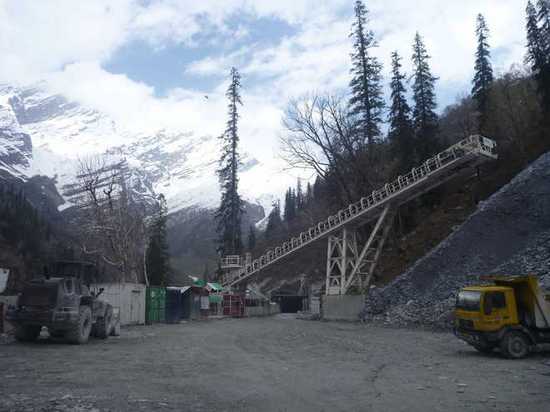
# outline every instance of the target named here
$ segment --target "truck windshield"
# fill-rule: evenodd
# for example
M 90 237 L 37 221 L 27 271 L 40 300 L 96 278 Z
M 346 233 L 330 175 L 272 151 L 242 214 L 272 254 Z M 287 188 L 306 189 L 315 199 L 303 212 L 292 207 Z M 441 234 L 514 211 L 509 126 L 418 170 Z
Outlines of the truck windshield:
M 480 309 L 481 292 L 475 291 L 461 291 L 457 298 L 456 304 L 456 308 L 469 311 L 479 311 Z

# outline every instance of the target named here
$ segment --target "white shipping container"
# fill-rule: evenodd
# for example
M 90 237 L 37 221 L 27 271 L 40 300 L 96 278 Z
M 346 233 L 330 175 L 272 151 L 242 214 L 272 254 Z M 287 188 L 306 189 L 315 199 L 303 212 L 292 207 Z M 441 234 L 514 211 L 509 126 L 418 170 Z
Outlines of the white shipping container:
M 96 284 L 92 285 L 92 290 L 99 290 L 99 288 L 104 288 L 103 292 L 100 296 L 101 299 L 109 303 L 115 308 L 119 308 L 121 325 L 128 325 L 145 324 L 145 310 L 146 286 L 142 284 L 126 283 L 107 283 L 103 284 Z

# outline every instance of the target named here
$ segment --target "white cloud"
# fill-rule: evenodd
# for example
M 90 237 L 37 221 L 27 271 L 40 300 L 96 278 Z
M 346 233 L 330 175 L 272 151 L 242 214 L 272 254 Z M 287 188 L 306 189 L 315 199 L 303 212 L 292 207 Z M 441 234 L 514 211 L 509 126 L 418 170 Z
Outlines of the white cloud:
M 0 3 L 0 51 L 2 55 L 2 65 L 0 65 L 0 77 L 4 79 L 26 81 L 42 77 L 46 73 L 60 69 L 64 64 L 84 60 L 103 60 L 126 41 L 128 35 L 127 28 L 132 17 L 131 0 L 119 0 L 115 2 L 104 0 L 77 2 L 73 0 L 39 1 L 25 0 L 11 1 L 5 0 Z
M 146 3 L 136 0 L 103 0 L 85 1 L 63 0 L 0 0 L 0 78 L 4 81 L 30 82 L 46 78 L 55 90 L 107 113 L 123 123 L 136 128 L 174 127 L 200 134 L 218 135 L 224 128 L 226 107 L 224 95 L 227 69 L 234 64 L 243 72 L 242 147 L 265 159 L 277 156 L 277 135 L 281 132 L 280 117 L 287 100 L 310 91 L 337 91 L 346 88 L 349 80 L 350 26 L 352 15 L 352 2 L 348 0 L 319 1 L 315 0 L 153 0 Z M 403 55 L 406 70 L 410 71 L 411 44 L 416 29 L 424 36 L 431 55 L 433 71 L 439 78 L 440 108 L 455 95 L 468 89 L 473 65 L 475 16 L 479 12 L 485 13 L 490 29 L 496 69 L 504 70 L 522 59 L 524 39 L 524 2 L 517 0 L 464 0 L 457 2 L 434 0 L 371 0 L 366 3 L 371 10 L 371 24 L 381 45 L 374 51 L 385 64 L 385 73 L 389 73 L 389 55 L 395 48 Z M 213 76 L 217 84 L 206 99 L 200 90 L 174 89 L 161 98 L 156 96 L 154 86 L 133 80 L 124 74 L 113 74 L 104 69 L 105 62 L 122 46 L 137 38 L 159 48 L 175 43 L 190 47 L 201 47 L 201 41 L 212 41 L 217 38 L 247 40 L 247 45 L 234 50 L 231 41 L 221 43 L 219 53 L 191 63 L 181 71 L 187 76 Z M 267 47 L 253 38 L 247 24 L 260 17 L 278 19 L 292 26 L 295 32 L 279 39 L 270 39 L 274 45 Z

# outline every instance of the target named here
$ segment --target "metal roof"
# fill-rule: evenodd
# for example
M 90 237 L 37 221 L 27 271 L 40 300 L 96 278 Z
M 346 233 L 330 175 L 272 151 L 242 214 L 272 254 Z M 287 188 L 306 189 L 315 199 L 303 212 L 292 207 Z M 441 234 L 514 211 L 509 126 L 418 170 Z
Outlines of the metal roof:
M 177 287 L 173 287 L 173 286 L 171 287 L 166 287 L 167 290 L 179 290 L 182 295 L 184 293 L 191 288 L 191 286 Z

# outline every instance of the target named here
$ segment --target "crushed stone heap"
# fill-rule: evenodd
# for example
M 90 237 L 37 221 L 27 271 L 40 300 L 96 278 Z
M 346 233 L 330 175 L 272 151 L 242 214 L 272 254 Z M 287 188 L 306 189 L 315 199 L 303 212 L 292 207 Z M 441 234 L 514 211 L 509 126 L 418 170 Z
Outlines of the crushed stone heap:
M 539 158 L 507 184 L 485 201 L 480 203 L 477 210 L 456 230 L 445 240 L 403 274 L 384 287 L 371 289 L 362 315 L 365 320 L 376 320 L 391 324 L 421 324 L 448 327 L 452 325 L 452 312 L 457 292 L 462 286 L 479 283 L 479 276 L 489 274 L 537 274 L 544 287 L 550 287 L 550 151 Z

